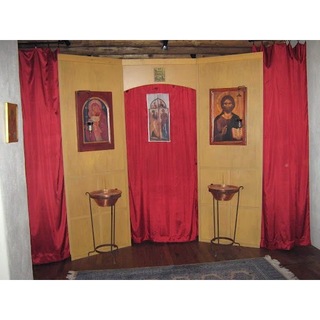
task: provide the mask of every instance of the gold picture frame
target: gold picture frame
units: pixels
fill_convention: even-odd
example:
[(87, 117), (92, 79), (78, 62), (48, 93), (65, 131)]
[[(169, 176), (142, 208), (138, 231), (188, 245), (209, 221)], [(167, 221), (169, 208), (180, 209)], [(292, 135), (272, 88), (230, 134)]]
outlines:
[(6, 143), (9, 143), (18, 142), (18, 110), (17, 112), (18, 107), (17, 104), (6, 102), (5, 105), (5, 114), (6, 122), (5, 120), (6, 126)]
[(165, 68), (159, 67), (158, 68), (154, 68), (154, 82), (165, 82)]

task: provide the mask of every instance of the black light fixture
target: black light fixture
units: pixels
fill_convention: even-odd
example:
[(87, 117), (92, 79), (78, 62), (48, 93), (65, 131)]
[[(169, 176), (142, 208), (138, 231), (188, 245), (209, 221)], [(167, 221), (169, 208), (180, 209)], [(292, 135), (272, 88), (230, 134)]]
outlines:
[(71, 44), (72, 43), (68, 40), (62, 40), (62, 41), (68, 48)]
[(163, 40), (161, 41), (162, 45), (162, 50), (168, 50), (168, 40)]

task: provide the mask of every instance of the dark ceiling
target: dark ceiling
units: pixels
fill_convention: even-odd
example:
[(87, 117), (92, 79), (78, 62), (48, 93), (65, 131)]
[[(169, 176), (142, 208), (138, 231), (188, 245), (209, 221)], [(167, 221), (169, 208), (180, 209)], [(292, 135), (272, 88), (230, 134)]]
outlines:
[[(253, 44), (259, 45), (262, 41), (258, 40), (253, 41), (251, 40), (19, 40), (18, 45), (19, 49), (28, 49), (36, 47), (48, 47), (52, 49), (59, 48), (60, 53), (85, 56), (118, 58), (121, 59), (144, 59), (183, 58), (195, 58), (219, 56), (248, 53), (252, 52), (252, 48)], [(263, 44), (267, 45), (276, 42), (272, 40), (263, 40)], [(168, 41), (166, 49), (161, 48), (166, 41)]]

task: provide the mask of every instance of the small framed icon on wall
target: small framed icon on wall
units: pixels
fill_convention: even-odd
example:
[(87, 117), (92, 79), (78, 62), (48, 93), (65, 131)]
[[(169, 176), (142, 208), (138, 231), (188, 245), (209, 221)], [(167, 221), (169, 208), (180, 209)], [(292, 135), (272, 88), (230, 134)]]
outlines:
[(5, 102), (5, 108), (6, 128), (6, 141), (7, 143), (18, 142), (18, 108), (17, 104), (7, 102), (6, 104)]

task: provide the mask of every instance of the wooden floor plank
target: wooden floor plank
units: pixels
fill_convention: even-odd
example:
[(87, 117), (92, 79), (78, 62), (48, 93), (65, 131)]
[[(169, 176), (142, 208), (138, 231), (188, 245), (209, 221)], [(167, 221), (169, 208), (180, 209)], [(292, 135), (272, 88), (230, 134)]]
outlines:
[(118, 249), (115, 253), (108, 252), (72, 261), (69, 259), (59, 262), (48, 264), (33, 266), (34, 280), (65, 280), (69, 270), (93, 270), (106, 269), (129, 268), (197, 263), (261, 257), (268, 255), (277, 260), (285, 267), (292, 271), (300, 280), (316, 280), (320, 279), (320, 251), (313, 246), (301, 247), (297, 247), (289, 251), (283, 250), (270, 250), (227, 245), (221, 246), (212, 245), (209, 243), (195, 241), (186, 243), (149, 243), (135, 244), (130, 247)]

